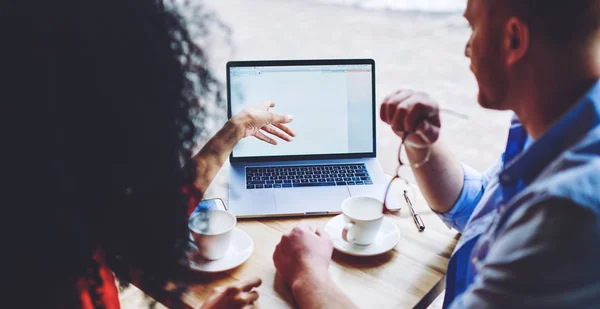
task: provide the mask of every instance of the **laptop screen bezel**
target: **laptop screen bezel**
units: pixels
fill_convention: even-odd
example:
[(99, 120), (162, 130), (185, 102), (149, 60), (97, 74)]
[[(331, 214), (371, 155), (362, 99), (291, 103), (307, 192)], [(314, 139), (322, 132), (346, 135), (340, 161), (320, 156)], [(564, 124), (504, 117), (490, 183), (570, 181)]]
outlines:
[(372, 59), (324, 59), (322, 60), (271, 60), (249, 61), (231, 61), (227, 63), (226, 68), (227, 94), (227, 115), (230, 120), (232, 116), (231, 96), (230, 69), (234, 67), (244, 67), (285, 66), (300, 66), (321, 65), (325, 66), (330, 65), (371, 65), (372, 90), (372, 130), (373, 134), (372, 139), (372, 151), (364, 153), (328, 154), (295, 155), (275, 156), (234, 157), (232, 152), (229, 157), (231, 163), (254, 162), (287, 161), (306, 160), (341, 159), (371, 158), (376, 157), (376, 108), (375, 103), (376, 99), (375, 86), (375, 61)]

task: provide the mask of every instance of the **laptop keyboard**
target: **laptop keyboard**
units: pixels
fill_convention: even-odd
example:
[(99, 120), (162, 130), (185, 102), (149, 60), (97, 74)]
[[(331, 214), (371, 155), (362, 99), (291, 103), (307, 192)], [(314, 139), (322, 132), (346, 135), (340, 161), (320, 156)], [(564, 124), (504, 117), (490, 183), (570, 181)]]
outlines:
[(365, 165), (361, 163), (355, 164), (312, 165), (286, 166), (274, 166), (246, 167), (246, 184), (248, 189), (282, 188), (305, 187), (328, 186), (367, 185), (373, 184)]

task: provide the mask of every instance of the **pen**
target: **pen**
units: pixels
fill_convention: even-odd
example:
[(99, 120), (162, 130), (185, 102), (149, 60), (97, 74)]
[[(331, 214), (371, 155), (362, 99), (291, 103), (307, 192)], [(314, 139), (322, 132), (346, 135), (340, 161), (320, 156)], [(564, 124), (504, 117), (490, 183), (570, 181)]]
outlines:
[(425, 226), (421, 218), (418, 214), (415, 213), (413, 206), (407, 194), (407, 192), (408, 191), (404, 190), (404, 196), (407, 203), (408, 204), (412, 214), (414, 222), (419, 230), (420, 231), (424, 231), (425, 227)]

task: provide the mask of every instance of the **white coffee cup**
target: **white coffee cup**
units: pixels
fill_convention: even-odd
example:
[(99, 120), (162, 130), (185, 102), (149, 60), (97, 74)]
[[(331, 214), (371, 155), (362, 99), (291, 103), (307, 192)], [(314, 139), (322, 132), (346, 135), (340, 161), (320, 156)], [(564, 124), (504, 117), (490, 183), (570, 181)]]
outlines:
[(347, 199), (343, 202), (341, 207), (345, 224), (342, 233), (342, 237), (347, 243), (358, 245), (369, 245), (373, 243), (381, 227), (383, 220), (382, 202), (374, 198), (366, 196), (355, 196)]
[(204, 213), (196, 214), (189, 219), (188, 226), (192, 235), (194, 242), (198, 249), (201, 257), (210, 260), (217, 260), (223, 258), (228, 251), (231, 243), (232, 234), (237, 221), (236, 217), (228, 211), (217, 209), (212, 209)]

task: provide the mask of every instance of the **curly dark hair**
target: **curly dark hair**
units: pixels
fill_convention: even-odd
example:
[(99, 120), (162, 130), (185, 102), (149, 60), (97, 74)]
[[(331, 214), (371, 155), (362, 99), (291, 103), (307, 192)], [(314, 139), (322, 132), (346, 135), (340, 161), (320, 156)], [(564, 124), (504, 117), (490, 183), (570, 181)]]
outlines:
[[(196, 176), (196, 166), (192, 158), (194, 139), (198, 134), (194, 121), (203, 117), (205, 105), (220, 101), (220, 84), (210, 72), (205, 54), (192, 40), (183, 17), (177, 13), (178, 3), (152, 0), (69, 0), (51, 1), (33, 0), (16, 3), (14, 8), (4, 10), (2, 18), (14, 27), (3, 28), (3, 60), (8, 62), (1, 73), (11, 81), (2, 92), (2, 104), (8, 108), (10, 131), (5, 150), (9, 150), (7, 175), (11, 180), (6, 201), (16, 202), (17, 213), (4, 216), (5, 222), (10, 219), (11, 241), (6, 250), (12, 256), (14, 297), (23, 289), (35, 297), (20, 298), (26, 305), (20, 307), (59, 308), (76, 308), (80, 301), (75, 286), (83, 279), (89, 283), (90, 294), (97, 308), (102, 308), (99, 266), (92, 256), (100, 250), (104, 254), (107, 266), (113, 270), (121, 283), (131, 282), (131, 269), (140, 270), (140, 284), (150, 290), (162, 291), (167, 282), (176, 283), (172, 297), (178, 297), (186, 288), (187, 268), (180, 263), (188, 244), (187, 215), (188, 198), (181, 189), (192, 184)], [(199, 18), (194, 21), (197, 28), (207, 30), (208, 26)]]

